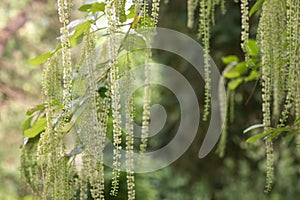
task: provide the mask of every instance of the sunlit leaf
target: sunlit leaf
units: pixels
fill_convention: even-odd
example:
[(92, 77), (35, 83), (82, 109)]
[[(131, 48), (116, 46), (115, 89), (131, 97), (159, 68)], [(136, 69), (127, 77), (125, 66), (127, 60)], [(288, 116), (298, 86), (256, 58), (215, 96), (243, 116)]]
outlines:
[(105, 8), (105, 3), (101, 3), (95, 2), (97, 3), (90, 4), (86, 4), (81, 6), (78, 10), (82, 12), (90, 12), (94, 13), (99, 12), (104, 12)]
[(232, 71), (224, 73), (224, 76), (229, 79), (236, 78), (240, 76), (240, 73), (236, 71), (232, 70)]
[(82, 23), (77, 26), (74, 33), (70, 38), (71, 47), (73, 47), (78, 44), (82, 42), (84, 35), (85, 32), (88, 32), (91, 26), (91, 21), (87, 21)]
[(41, 64), (47, 61), (47, 59), (51, 57), (53, 54), (49, 52), (47, 52), (43, 54), (34, 58), (29, 60), (28, 63), (33, 66), (36, 66)]
[(230, 56), (222, 57), (222, 62), (225, 64), (230, 64), (234, 62), (238, 62), (239, 60), (237, 56), (233, 55), (228, 55)]
[(78, 10), (82, 12), (87, 12), (91, 9), (92, 5), (93, 4), (84, 4), (86, 5), (82, 5)]
[(91, 12), (93, 13), (98, 12), (104, 12), (105, 8), (105, 3), (101, 3), (95, 2), (97, 3), (92, 4)]
[(37, 135), (45, 130), (46, 126), (46, 118), (44, 117), (35, 122), (33, 126), (30, 128), (24, 131), (24, 137), (33, 138), (37, 136)]
[(135, 17), (135, 6), (134, 5), (132, 6), (128, 9), (129, 12), (126, 16), (127, 19), (130, 19)]

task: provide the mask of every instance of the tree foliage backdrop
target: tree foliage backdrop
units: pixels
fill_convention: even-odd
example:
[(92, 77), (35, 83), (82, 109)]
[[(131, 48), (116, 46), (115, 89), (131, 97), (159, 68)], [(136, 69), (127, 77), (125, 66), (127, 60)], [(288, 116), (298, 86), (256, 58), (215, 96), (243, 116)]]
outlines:
[[(125, 0), (111, 1), (80, 1), (60, 0), (56, 1), (36, 0), (17, 1), (1, 0), (0, 25), (0, 161), (0, 199), (189, 199), (295, 199), (300, 195), (299, 176), (299, 155), (300, 97), (299, 66), (300, 24), (300, 2), (291, 0), (206, 0), (134, 1), (128, 7)], [(190, 80), (194, 87), (202, 87), (205, 92), (197, 94), (203, 105), (204, 114), (197, 137), (186, 153), (167, 168), (146, 174), (134, 174), (134, 166), (131, 160), (133, 150), (143, 152), (161, 146), (171, 141), (178, 122), (178, 105), (163, 101), (173, 95), (161, 88), (146, 87), (126, 104), (127, 120), (126, 130), (121, 130), (117, 79), (133, 65), (147, 62), (152, 59), (173, 67)], [(126, 60), (113, 59), (103, 63), (95, 63), (90, 55), (95, 47), (105, 39), (114, 40), (110, 36), (119, 32), (143, 46), (145, 41), (139, 36), (147, 26), (159, 26), (174, 29), (186, 34), (198, 41), (204, 48), (205, 77), (206, 84), (200, 81), (188, 64), (165, 53), (153, 51), (151, 56), (148, 50), (127, 53)], [(226, 122), (217, 147), (205, 159), (198, 159), (197, 154), (209, 119), (210, 105), (210, 84), (209, 54), (220, 68), (227, 90), (227, 103)], [(126, 148), (127, 172), (121, 172), (118, 148), (114, 153), (114, 169), (104, 166), (102, 160), (95, 158), (81, 140), (97, 140), (100, 154), (104, 136), (110, 137), (115, 146)], [(159, 99), (168, 112), (167, 125), (159, 136), (148, 140), (149, 107), (153, 99)], [(68, 137), (80, 128), (91, 133), (95, 132), (94, 122), (107, 135), (95, 134), (84, 138)], [(142, 141), (135, 141), (131, 133), (133, 119), (142, 125)], [(113, 58), (121, 51), (130, 51), (131, 46), (125, 42), (121, 48), (109, 46), (107, 51)], [(85, 114), (84, 109), (96, 115)]]

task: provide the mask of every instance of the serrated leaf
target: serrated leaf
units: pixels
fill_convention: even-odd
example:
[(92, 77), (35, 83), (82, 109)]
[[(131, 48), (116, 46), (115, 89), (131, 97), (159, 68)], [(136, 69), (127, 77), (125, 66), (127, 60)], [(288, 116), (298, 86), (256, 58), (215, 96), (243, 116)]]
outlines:
[(28, 63), (33, 66), (36, 66), (41, 64), (47, 61), (53, 54), (49, 52), (47, 52), (43, 54), (36, 57), (32, 59), (28, 60)]
[(271, 128), (269, 131), (255, 135), (251, 137), (246, 140), (247, 143), (253, 143), (260, 139), (265, 137), (271, 134), (272, 133), (271, 129), (272, 130)]
[(264, 1), (265, 0), (257, 0), (257, 1), (252, 7), (250, 10), (249, 14), (250, 18), (257, 10), (261, 8)]
[(256, 124), (254, 125), (253, 125), (249, 127), (243, 131), (243, 134), (245, 134), (250, 131), (254, 129), (260, 128), (264, 127), (264, 124)]
[(241, 78), (236, 78), (238, 79), (231, 80), (228, 84), (229, 89), (231, 90), (235, 90), (243, 81), (243, 79)]
[(46, 118), (44, 117), (35, 122), (33, 126), (30, 128), (24, 131), (24, 137), (33, 138), (37, 136), (37, 135), (45, 130), (46, 126)]
[(240, 59), (236, 56), (234, 55), (228, 55), (230, 56), (222, 57), (222, 62), (225, 64), (230, 64), (234, 62), (238, 62), (239, 60)]

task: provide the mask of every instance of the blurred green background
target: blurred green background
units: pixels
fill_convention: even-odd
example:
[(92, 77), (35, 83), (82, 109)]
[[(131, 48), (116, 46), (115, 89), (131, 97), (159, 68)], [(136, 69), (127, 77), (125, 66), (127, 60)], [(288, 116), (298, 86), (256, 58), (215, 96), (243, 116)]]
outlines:
[[(220, 158), (213, 152), (203, 159), (197, 157), (201, 142), (204, 136), (207, 124), (202, 123), (197, 137), (193, 144), (184, 155), (169, 167), (152, 173), (137, 175), (137, 199), (165, 199), (169, 200), (193, 199), (198, 200), (215, 199), (219, 200), (236, 199), (252, 200), (257, 199), (297, 199), (300, 195), (300, 154), (293, 143), (286, 144), (279, 142), (275, 143), (275, 161), (276, 165), (274, 189), (268, 196), (263, 193), (265, 181), (264, 168), (265, 158), (263, 141), (250, 145), (244, 142), (249, 137), (242, 134), (243, 130), (250, 126), (261, 122), (261, 101), (259, 83), (249, 102), (245, 103), (251, 95), (255, 83), (248, 83), (239, 87), (235, 99), (235, 119), (229, 126), (225, 158)], [(57, 44), (57, 38), (59, 34), (59, 24), (56, 9), (55, 1), (47, 0), (0, 0), (0, 200), (7, 200), (22, 199), (32, 193), (20, 179), (19, 170), (19, 159), (20, 153), (19, 148), (22, 143), (22, 124), (25, 119), (26, 110), (41, 102), (42, 66), (34, 67), (28, 65), (27, 60), (44, 52), (54, 49)], [(212, 47), (211, 54), (221, 71), (224, 67), (221, 61), (222, 56), (233, 54), (243, 58), (240, 48), (240, 6), (232, 1), (226, 1), (227, 13), (223, 16), (220, 11), (216, 10), (216, 24), (212, 31)], [(170, 0), (168, 5), (161, 3), (159, 26), (175, 29), (196, 39), (197, 28), (190, 30), (186, 28), (186, 1), (178, 0)], [(187, 64), (173, 59), (167, 54), (159, 54), (156, 58), (167, 64), (172, 66), (181, 72), (193, 83), (194, 87), (202, 87), (204, 82), (199, 82), (199, 77), (195, 77)], [(251, 32), (252, 38), (255, 33), (257, 21), (257, 15), (251, 20), (252, 26)], [(172, 134), (163, 134), (159, 139), (166, 142), (172, 140)], [(81, 5), (85, 1), (76, 1), (74, 7)], [(81, 16), (75, 11), (72, 18), (76, 19)], [(121, 189), (120, 195), (124, 194), (124, 197), (118, 199), (126, 199), (126, 193)], [(168, 122), (176, 125), (176, 116), (174, 120)], [(198, 94), (200, 100), (204, 94)], [(173, 115), (177, 115), (175, 110)]]

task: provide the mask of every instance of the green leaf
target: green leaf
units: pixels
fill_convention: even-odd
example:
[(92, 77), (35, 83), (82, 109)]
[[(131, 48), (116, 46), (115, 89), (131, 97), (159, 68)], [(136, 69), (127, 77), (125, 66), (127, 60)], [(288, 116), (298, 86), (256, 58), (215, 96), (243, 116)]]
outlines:
[(91, 10), (92, 4), (84, 4), (86, 5), (82, 5), (78, 10), (82, 12), (89, 12), (90, 8)]
[(241, 78), (236, 78), (238, 79), (231, 80), (228, 84), (229, 89), (231, 90), (235, 90), (243, 81), (243, 79)]
[(294, 125), (299, 125), (300, 123), (300, 117), (298, 118), (294, 121)]
[(33, 119), (33, 116), (30, 116), (30, 117), (26, 119), (22, 126), (22, 130), (24, 131), (30, 128), (32, 119)]
[(37, 135), (45, 130), (46, 124), (46, 118), (44, 117), (35, 122), (35, 124), (30, 128), (24, 131), (24, 137), (33, 138), (37, 136)]
[(283, 141), (287, 143), (290, 143), (295, 136), (299, 134), (299, 130), (295, 130), (297, 131), (292, 131), (287, 134), (287, 135), (283, 137)]
[(259, 56), (259, 49), (255, 40), (249, 39), (246, 44), (245, 46), (246, 48), (247, 53), (251, 56), (255, 57)]
[(91, 12), (93, 13), (100, 12), (104, 12), (105, 8), (105, 3), (101, 3), (95, 2), (97, 3), (92, 4)]
[(290, 126), (284, 126), (286, 127), (276, 128), (275, 128), (273, 132), (269, 137), (272, 141), (274, 139), (284, 132), (291, 132), (293, 131)]
[(231, 79), (235, 78), (240, 77), (240, 73), (234, 70), (232, 70), (232, 71), (224, 73), (224, 76), (229, 79)]
[(255, 70), (251, 71), (251, 73), (244, 79), (246, 82), (254, 80), (257, 80), (258, 79), (260, 74), (259, 73), (258, 71), (253, 71)]
[(239, 63), (235, 66), (234, 71), (236, 71), (241, 75), (246, 74), (248, 71), (248, 69), (245, 62), (241, 62)]
[(73, 33), (72, 37), (77, 37), (81, 35), (82, 33), (87, 32), (90, 30), (91, 25), (91, 21), (87, 20), (89, 21), (86, 21), (82, 23), (77, 26), (76, 27), (74, 34)]
[(252, 7), (250, 10), (249, 14), (250, 18), (257, 10), (261, 8), (264, 1), (265, 0), (257, 0), (257, 1)]
[(257, 124), (253, 125), (249, 127), (243, 131), (243, 134), (247, 134), (246, 133), (253, 130), (254, 129), (260, 128), (264, 127), (264, 124)]
[(105, 87), (100, 87), (98, 90), (98, 92), (101, 98), (105, 98), (106, 96), (107, 88)]
[(126, 18), (129, 19), (130, 19), (135, 17), (135, 6), (134, 5), (132, 6), (127, 10), (129, 10), (129, 14), (126, 15)]
[(86, 4), (80, 7), (78, 10), (82, 12), (90, 12), (94, 13), (99, 12), (104, 12), (105, 8), (105, 3), (101, 3), (95, 2), (97, 3), (90, 4)]
[(36, 66), (41, 64), (47, 61), (47, 59), (51, 57), (53, 54), (54, 53), (47, 52), (43, 54), (34, 58), (29, 60), (28, 63), (33, 66)]
[(239, 60), (240, 59), (236, 56), (234, 55), (228, 55), (230, 56), (222, 57), (222, 62), (225, 64), (230, 64), (234, 62), (238, 62)]
[(35, 107), (28, 110), (27, 109), (26, 115), (30, 116), (31, 115), (35, 112), (38, 111), (44, 111), (45, 109), (45, 104), (38, 104), (40, 105), (36, 105)]
[(77, 26), (74, 33), (70, 38), (71, 47), (73, 47), (82, 42), (84, 35), (84, 33), (90, 30), (91, 25), (91, 21), (87, 21), (82, 23)]
[(270, 129), (269, 131), (255, 135), (251, 137), (246, 140), (247, 143), (253, 143), (260, 139), (265, 137), (271, 134), (273, 130), (274, 129)]

